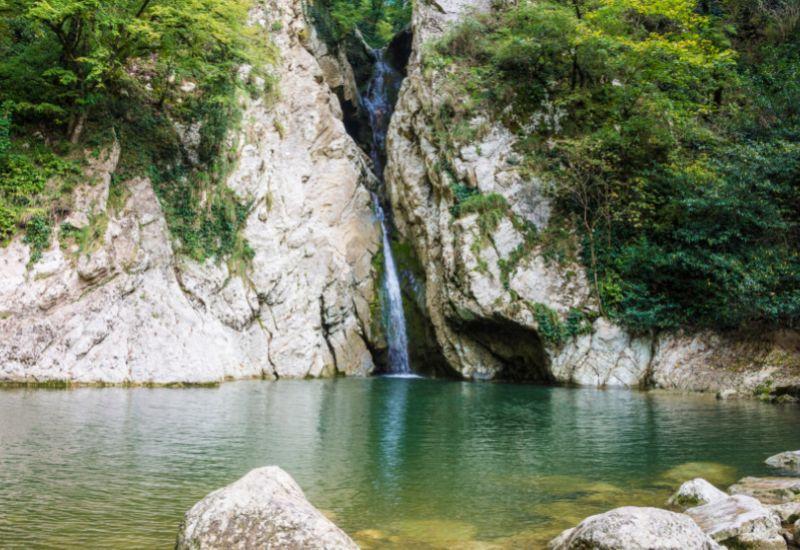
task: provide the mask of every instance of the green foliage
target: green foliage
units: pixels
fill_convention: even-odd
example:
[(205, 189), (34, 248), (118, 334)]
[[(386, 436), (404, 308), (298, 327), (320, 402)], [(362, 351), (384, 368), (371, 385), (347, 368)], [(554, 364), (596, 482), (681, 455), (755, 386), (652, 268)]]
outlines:
[(523, 172), (543, 172), (557, 183), (553, 192), (560, 216), (577, 220), (583, 239), (583, 259), (605, 313), (638, 330), (690, 327), (735, 327), (757, 322), (790, 327), (800, 324), (800, 199), (797, 183), (800, 179), (800, 2), (794, 0), (769, 2), (669, 0), (548, 0), (536, 2), (524, 1), (466, 22), (437, 44), (426, 60), (428, 69), (446, 72), (452, 94), (447, 113), (449, 125), (471, 120), (476, 110), (489, 112), (518, 134)]
[(46, 216), (42, 214), (37, 214), (30, 219), (26, 225), (26, 233), (23, 241), (30, 246), (31, 250), (30, 263), (35, 263), (41, 258), (43, 251), (49, 248), (52, 232), (52, 225), (50, 219)]
[(11, 147), (11, 117), (7, 108), (0, 108), (0, 165), (5, 165), (6, 159)]
[(190, 0), (179, 2), (160, 0), (0, 0), (0, 29), (4, 30), (0, 44), (0, 101), (13, 100), (15, 113), (26, 119), (52, 121), (66, 126), (69, 134), (76, 138), (89, 111), (109, 96), (117, 95), (132, 86), (147, 86), (163, 104), (176, 96), (174, 82), (189, 78), (198, 83), (201, 89), (234, 76), (237, 64), (247, 58), (249, 30), (244, 27), (249, 6), (248, 0)]
[(462, 203), (473, 197), (478, 195), (479, 191), (475, 187), (470, 187), (461, 183), (457, 183), (450, 186), (455, 198), (456, 208), (453, 212), (455, 216), (459, 215), (461, 202)]
[[(272, 84), (258, 67), (244, 83), (238, 72), (244, 62), (260, 66), (274, 58), (259, 27), (246, 27), (249, 0), (193, 0), (178, 2), (163, 0), (0, 0), (0, 131), (0, 242), (7, 241), (20, 228), (29, 227), (27, 241), (38, 248), (44, 235), (37, 213), (44, 212), (51, 225), (69, 211), (69, 196), (80, 169), (69, 157), (71, 148), (51, 145), (63, 136), (81, 142), (81, 149), (101, 151), (117, 140), (123, 152), (110, 188), (109, 207), (119, 210), (128, 196), (125, 181), (145, 175), (152, 181), (179, 250), (196, 259), (229, 257), (238, 270), (252, 257), (252, 250), (239, 235), (247, 209), (223, 185), (230, 169), (228, 136), (241, 117), (238, 101), (240, 89), (262, 95), (269, 90), (255, 90), (257, 76)], [(61, 225), (63, 241), (77, 243), (82, 251), (100, 239), (101, 220), (81, 230)], [(177, 127), (200, 129), (199, 145), (190, 155), (181, 144)], [(36, 129), (46, 135), (42, 142), (24, 139)], [(7, 113), (15, 114), (12, 128)]]
[(61, 224), (59, 234), (62, 248), (73, 242), (77, 247), (77, 254), (89, 254), (100, 247), (108, 225), (108, 216), (103, 214), (89, 216), (89, 223), (79, 229), (68, 223)]
[(407, 27), (410, 23), (412, 5), (410, 0), (316, 0), (309, 4), (307, 8), (321, 37), (330, 44), (340, 43), (358, 30), (372, 47), (384, 47), (400, 31)]
[[(0, 124), (0, 206), (0, 245), (6, 244), (21, 228), (29, 233), (26, 240), (33, 248), (32, 258), (35, 262), (49, 243), (50, 231), (50, 220), (68, 207), (69, 196), (81, 173), (81, 164), (69, 156), (69, 147), (49, 146), (35, 140), (27, 141), (13, 139), (9, 133), (10, 123), (9, 116), (4, 124)], [(61, 149), (67, 154), (59, 155), (54, 151)]]
[(477, 214), (478, 218), (477, 223), (482, 236), (489, 237), (495, 230), (502, 219), (508, 215), (509, 211), (509, 206), (505, 198), (501, 195), (494, 193), (485, 195), (479, 194), (471, 194), (459, 204), (459, 215), (462, 216), (472, 214)]
[(538, 333), (547, 344), (556, 347), (561, 346), (573, 338), (583, 334), (591, 334), (592, 327), (590, 318), (581, 311), (576, 309), (570, 310), (565, 321), (562, 321), (558, 313), (542, 303), (536, 303), (529, 306), (538, 327)]

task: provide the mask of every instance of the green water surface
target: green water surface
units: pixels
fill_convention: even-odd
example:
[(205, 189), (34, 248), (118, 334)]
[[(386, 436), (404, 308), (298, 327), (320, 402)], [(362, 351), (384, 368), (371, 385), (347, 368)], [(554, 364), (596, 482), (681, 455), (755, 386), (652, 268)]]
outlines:
[(662, 506), (672, 490), (685, 480), (699, 475), (724, 486), (744, 475), (768, 473), (762, 460), (776, 452), (800, 447), (800, 407), (769, 405), (751, 401), (721, 402), (706, 397), (441, 381), (374, 378), (319, 381), (242, 382), (197, 389), (146, 389), (0, 390), (0, 547), (42, 547), (171, 548), (183, 512), (207, 493), (233, 481), (252, 468), (277, 463), (295, 477), (311, 501), (366, 548), (540, 548), (556, 533), (591, 514), (626, 504)]

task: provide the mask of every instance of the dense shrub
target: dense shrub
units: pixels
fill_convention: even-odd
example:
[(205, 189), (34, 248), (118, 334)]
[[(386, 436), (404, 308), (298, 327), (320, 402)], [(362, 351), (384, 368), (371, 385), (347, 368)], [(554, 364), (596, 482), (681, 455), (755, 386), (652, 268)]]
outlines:
[(755, 322), (786, 326), (800, 325), (800, 116), (800, 37), (798, 0), (777, 0), (768, 2), (669, 0), (547, 0), (536, 2), (524, 1), (469, 21), (442, 40), (426, 59), (428, 68), (448, 72), (455, 99), (447, 111), (454, 128), (479, 110), (488, 111), (517, 133), (525, 169), (554, 181), (554, 199), (563, 216), (581, 220), (585, 264), (604, 312), (636, 330), (688, 327), (736, 327)]
[[(239, 91), (261, 94), (268, 90), (255, 90), (256, 76), (266, 77), (259, 68), (273, 58), (262, 29), (245, 25), (251, 3), (247, 0), (190, 0), (178, 3), (161, 0), (117, 0), (104, 3), (96, 0), (0, 0), (0, 133), (0, 243), (6, 242), (19, 230), (25, 230), (35, 256), (45, 237), (43, 219), (51, 228), (69, 207), (68, 198), (81, 171), (77, 160), (87, 148), (97, 153), (117, 140), (123, 153), (112, 185), (112, 198), (118, 208), (125, 197), (123, 182), (135, 176), (150, 176), (179, 250), (199, 260), (247, 253), (239, 233), (247, 209), (223, 185), (231, 164), (227, 160), (229, 131), (239, 122)], [(200, 128), (197, 161), (181, 145), (176, 126)], [(244, 62), (257, 65), (247, 82), (243, 82), (238, 70)], [(67, 231), (69, 239), (80, 236)]]
[(345, 42), (357, 29), (372, 47), (383, 47), (400, 31), (410, 24), (412, 2), (408, 0), (315, 0), (308, 4), (308, 11), (321, 37), (330, 44)]

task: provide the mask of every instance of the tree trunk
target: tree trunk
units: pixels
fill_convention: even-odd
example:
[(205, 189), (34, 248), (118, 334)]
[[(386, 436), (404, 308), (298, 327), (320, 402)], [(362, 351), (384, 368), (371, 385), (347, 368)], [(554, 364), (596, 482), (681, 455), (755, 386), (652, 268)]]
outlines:
[(69, 139), (72, 144), (76, 144), (79, 142), (87, 117), (86, 112), (81, 112), (80, 114), (73, 116), (72, 120), (70, 124), (69, 135)]

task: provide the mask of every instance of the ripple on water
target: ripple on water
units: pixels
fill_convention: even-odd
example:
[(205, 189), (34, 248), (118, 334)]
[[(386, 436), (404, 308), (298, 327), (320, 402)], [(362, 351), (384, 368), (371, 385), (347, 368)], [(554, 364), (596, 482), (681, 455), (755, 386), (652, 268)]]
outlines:
[(800, 409), (746, 402), (722, 403), (706, 398), (494, 384), (377, 378), (364, 380), (242, 382), (209, 389), (84, 389), (68, 391), (0, 390), (0, 541), (11, 547), (171, 548), (183, 513), (207, 493), (231, 482), (255, 467), (277, 463), (295, 477), (311, 501), (367, 548), (535, 548), (587, 516), (621, 505), (662, 505), (679, 483), (699, 475), (723, 487), (741, 476), (768, 473), (763, 459), (795, 446), (800, 437)]

